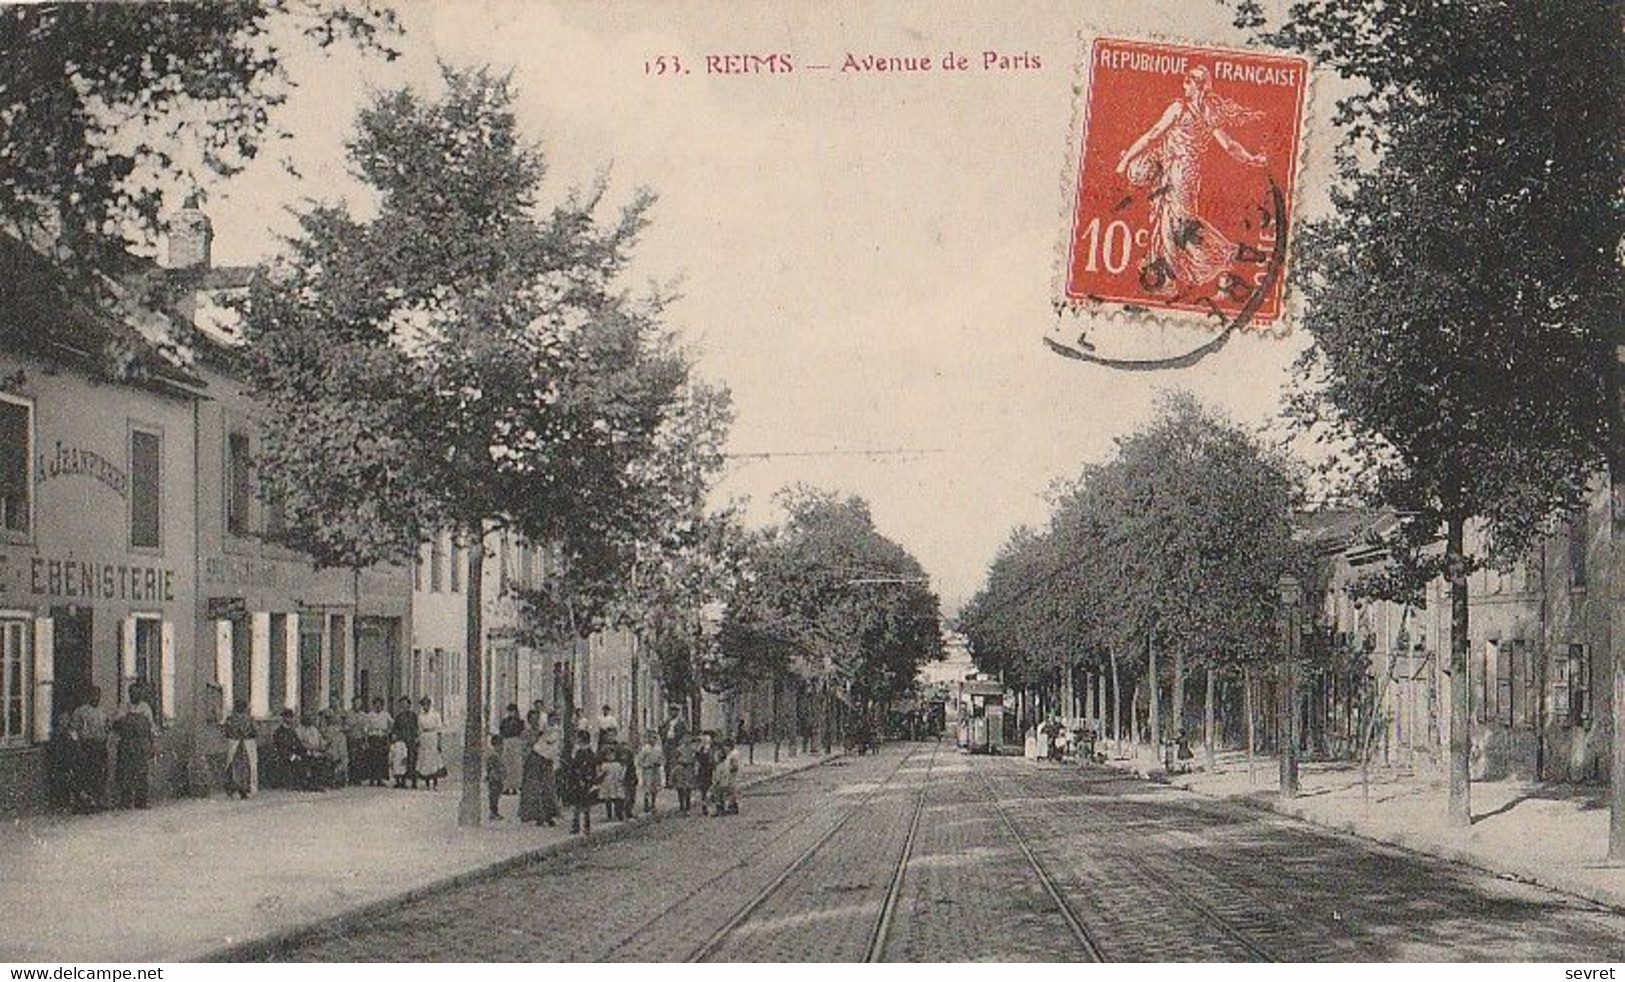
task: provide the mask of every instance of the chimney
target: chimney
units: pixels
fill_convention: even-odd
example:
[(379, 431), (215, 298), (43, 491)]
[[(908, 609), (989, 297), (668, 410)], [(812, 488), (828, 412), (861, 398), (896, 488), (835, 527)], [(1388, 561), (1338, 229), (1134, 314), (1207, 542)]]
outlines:
[(211, 263), (212, 226), (206, 214), (200, 209), (198, 196), (195, 192), (189, 195), (183, 208), (172, 217), (169, 224), (168, 266), (175, 269), (196, 268), (208, 268)]

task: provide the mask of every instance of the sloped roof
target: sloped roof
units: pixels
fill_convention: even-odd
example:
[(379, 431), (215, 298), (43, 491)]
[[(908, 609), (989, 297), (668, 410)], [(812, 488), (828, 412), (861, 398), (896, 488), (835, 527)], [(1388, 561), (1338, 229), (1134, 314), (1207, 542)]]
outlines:
[[(114, 299), (122, 291), (118, 282), (110, 279), (100, 284), (80, 282), (61, 265), (10, 234), (0, 235), (0, 319), (0, 344), (11, 350), (26, 351), (55, 360), (65, 360), (128, 384), (197, 392), (205, 383), (184, 364), (168, 315), (138, 302), (137, 292)], [(111, 308), (119, 299), (130, 303), (131, 311), (121, 312)], [(141, 261), (131, 256), (131, 269), (118, 271), (120, 275), (137, 272)], [(143, 330), (132, 315), (148, 321)], [(105, 288), (107, 296), (98, 299), (98, 286)]]

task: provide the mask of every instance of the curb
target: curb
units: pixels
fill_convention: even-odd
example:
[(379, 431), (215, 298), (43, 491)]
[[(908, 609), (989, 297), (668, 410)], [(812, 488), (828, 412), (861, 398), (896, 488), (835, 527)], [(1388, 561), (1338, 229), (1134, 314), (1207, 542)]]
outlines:
[(1278, 799), (1238, 797), (1213, 794), (1197, 789), (1187, 780), (1172, 779), (1166, 775), (1147, 773), (1133, 767), (1124, 767), (1108, 762), (1111, 769), (1154, 783), (1175, 788), (1220, 804), (1288, 817), (1314, 827), (1370, 842), (1376, 842), (1421, 856), (1477, 870), (1578, 898), (1619, 913), (1625, 913), (1625, 892), (1556, 876), (1546, 869), (1503, 860), (1494, 860), (1466, 849), (1430, 841), (1419, 841), (1403, 832), (1390, 832), (1367, 829), (1350, 820), (1333, 821), (1313, 814), (1302, 808), (1283, 804)]
[[(283, 949), (330, 931), (342, 931), (357, 923), (375, 918), (403, 906), (439, 893), (464, 887), (497, 877), (515, 869), (595, 846), (616, 841), (677, 814), (674, 808), (638, 817), (590, 836), (576, 836), (511, 856), (486, 865), (452, 874), (394, 895), (367, 902), (358, 906), (279, 929), (259, 937), (208, 949), (196, 954), (174, 956), (173, 960), (211, 963), (266, 961)], [(835, 752), (796, 766), (741, 782), (741, 791), (807, 771), (845, 756), (843, 752)]]

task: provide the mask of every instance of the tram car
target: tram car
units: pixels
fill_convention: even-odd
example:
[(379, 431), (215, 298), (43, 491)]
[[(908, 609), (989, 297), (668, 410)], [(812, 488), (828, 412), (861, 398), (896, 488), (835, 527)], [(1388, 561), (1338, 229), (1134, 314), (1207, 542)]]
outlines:
[(1003, 741), (1004, 721), (1004, 688), (1001, 682), (987, 678), (975, 678), (959, 682), (957, 698), (958, 724), (958, 747), (961, 752), (993, 754), (998, 753)]

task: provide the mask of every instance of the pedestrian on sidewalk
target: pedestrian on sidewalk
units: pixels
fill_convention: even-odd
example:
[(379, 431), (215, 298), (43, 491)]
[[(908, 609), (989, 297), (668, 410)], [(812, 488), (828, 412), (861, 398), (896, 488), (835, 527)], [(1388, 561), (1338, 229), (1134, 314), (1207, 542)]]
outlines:
[(682, 717), (679, 707), (673, 705), (668, 708), (668, 717), (662, 728), (662, 747), (667, 781), (669, 786), (676, 787), (671, 784), (675, 759), (679, 750), (688, 740), (688, 728)]
[(323, 749), (331, 769), (330, 782), (331, 786), (341, 788), (348, 786), (350, 767), (350, 745), (342, 717), (342, 710), (336, 708), (323, 711), (320, 715), (319, 729), (322, 735)]
[(343, 728), (346, 736), (349, 759), (348, 782), (353, 785), (360, 785), (368, 779), (368, 759), (366, 727), (368, 713), (365, 698), (356, 695), (349, 710), (342, 713)]
[(372, 710), (364, 716), (363, 723), (365, 762), (363, 769), (363, 777), (372, 787), (384, 787), (391, 774), (390, 756), (391, 742), (390, 737), (393, 721), (382, 698), (373, 698)]
[(625, 741), (616, 741), (615, 752), (622, 767), (624, 790), (621, 802), (622, 819), (630, 818), (636, 813), (639, 773), (633, 748)]
[(671, 785), (677, 792), (680, 813), (686, 814), (691, 811), (693, 794), (697, 786), (698, 756), (699, 750), (695, 740), (685, 736), (675, 748), (671, 765), (668, 774)]
[(226, 789), (229, 797), (234, 794), (244, 800), (258, 791), (258, 773), (257, 730), (246, 700), (238, 699), (233, 702), (232, 712), (222, 724), (226, 745)]
[(738, 813), (737, 786), (741, 765), (738, 749), (732, 741), (725, 741), (717, 750), (718, 758), (713, 778), (712, 795), (714, 813), (717, 817)]
[(606, 808), (605, 821), (621, 821), (626, 817), (625, 810), (626, 778), (624, 764), (617, 749), (617, 744), (612, 741), (601, 747), (598, 757), (598, 779), (597, 796)]
[(108, 718), (100, 705), (102, 694), (100, 687), (92, 686), (87, 690), (85, 701), (73, 711), (65, 728), (70, 745), (72, 776), (72, 801), (75, 811), (90, 812), (102, 810), (106, 805)]
[(501, 821), (500, 802), (504, 792), (505, 779), (504, 738), (499, 734), (493, 734), (490, 739), (490, 746), (486, 752), (484, 763), (484, 771), (487, 794), (489, 817), (492, 821)]
[(438, 780), (447, 775), (447, 768), (441, 745), (441, 732), (444, 728), (443, 718), (439, 712), (433, 709), (430, 697), (424, 696), (419, 701), (417, 772), (430, 790), (438, 790)]
[(591, 813), (595, 800), (595, 788), (598, 762), (596, 753), (591, 746), (591, 733), (583, 727), (576, 732), (574, 752), (564, 767), (560, 787), (565, 803), (572, 808), (571, 834), (591, 834)]
[(115, 766), (115, 781), (119, 808), (149, 808), (148, 800), (151, 764), (156, 754), (155, 735), (156, 725), (146, 685), (138, 681), (131, 684), (129, 692), (129, 705), (113, 726), (114, 735), (118, 738)]
[(396, 750), (391, 748), (391, 772), (395, 777), (395, 788), (405, 788), (408, 780), (413, 789), (417, 789), (418, 714), (414, 711), (410, 697), (403, 696), (399, 699), (393, 721), (392, 736), (394, 742), (403, 745), (399, 769), (396, 765)]
[(523, 781), (525, 756), (529, 747), (540, 734), (531, 732), (527, 741), (527, 723), (520, 717), (518, 704), (508, 704), (504, 718), (499, 722), (498, 733), (500, 738), (504, 770), (503, 794), (517, 794)]
[(527, 750), (523, 768), (520, 793), (519, 818), (522, 823), (533, 822), (539, 825), (555, 825), (558, 813), (557, 787), (560, 739), (557, 729), (549, 721), (542, 724)]
[(661, 785), (664, 755), (654, 732), (644, 734), (644, 742), (636, 757), (635, 762), (640, 775), (643, 797), (643, 814), (652, 814), (656, 808), (658, 791)]
[(700, 799), (702, 815), (709, 815), (711, 791), (713, 785), (717, 760), (712, 731), (705, 731), (701, 736), (695, 762), (696, 784)]

